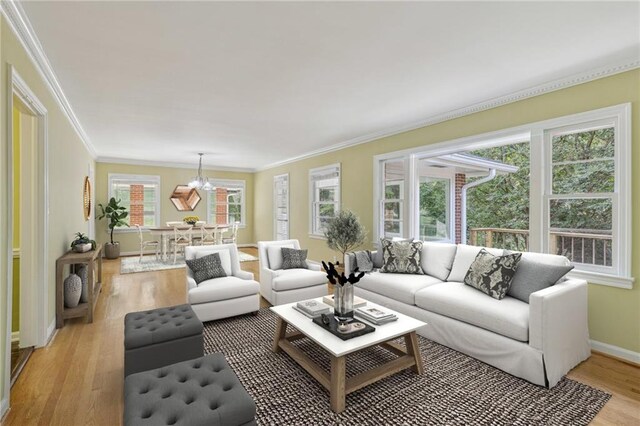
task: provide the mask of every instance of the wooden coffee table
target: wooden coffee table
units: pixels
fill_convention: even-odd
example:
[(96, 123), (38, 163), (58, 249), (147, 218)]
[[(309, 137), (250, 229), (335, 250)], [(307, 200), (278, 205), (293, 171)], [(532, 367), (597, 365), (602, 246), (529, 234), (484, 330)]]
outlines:
[[(346, 395), (384, 378), (411, 367), (418, 375), (423, 373), (423, 365), (415, 331), (426, 325), (426, 323), (394, 311), (399, 320), (379, 326), (375, 325), (375, 332), (344, 341), (312, 322), (312, 320), (292, 308), (294, 303), (269, 308), (278, 315), (272, 351), (277, 352), (281, 350), (286, 353), (330, 392), (330, 404), (333, 411), (340, 414), (345, 408), (345, 399)], [(379, 346), (395, 354), (397, 358), (365, 372), (346, 378), (345, 360), (347, 355), (373, 346)], [(307, 337), (329, 353), (331, 361), (331, 373), (324, 370), (302, 351), (290, 342)], [(390, 341), (404, 336), (404, 347)], [(297, 331), (286, 333), (287, 324), (291, 325)], [(367, 306), (380, 306), (368, 301)], [(388, 311), (392, 311), (384, 306), (380, 308)]]

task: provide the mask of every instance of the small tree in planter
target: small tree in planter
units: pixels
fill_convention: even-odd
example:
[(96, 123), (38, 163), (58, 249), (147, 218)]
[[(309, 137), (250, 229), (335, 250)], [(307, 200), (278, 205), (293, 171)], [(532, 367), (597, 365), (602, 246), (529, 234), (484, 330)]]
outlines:
[(335, 218), (329, 219), (324, 235), (327, 239), (327, 244), (330, 249), (341, 252), (343, 261), (346, 253), (361, 245), (366, 241), (367, 233), (356, 215), (352, 212), (348, 210), (341, 210)]
[(105, 256), (109, 259), (118, 259), (120, 252), (119, 242), (114, 242), (113, 237), (114, 230), (116, 227), (129, 226), (124, 219), (128, 216), (128, 212), (126, 211), (126, 207), (120, 205), (121, 201), (112, 197), (107, 205), (98, 204), (100, 211), (100, 213), (97, 218), (100, 219), (106, 218), (108, 221), (108, 226), (110, 230), (110, 242), (105, 244)]

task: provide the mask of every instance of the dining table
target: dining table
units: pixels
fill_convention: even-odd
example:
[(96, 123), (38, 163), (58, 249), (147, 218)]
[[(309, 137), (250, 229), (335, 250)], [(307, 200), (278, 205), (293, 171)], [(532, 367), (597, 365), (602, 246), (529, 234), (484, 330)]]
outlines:
[[(167, 226), (162, 226), (158, 227), (153, 227), (147, 228), (151, 235), (160, 237), (161, 259), (165, 263), (168, 259), (169, 243), (174, 235), (174, 228)], [(223, 235), (226, 232), (230, 229), (230, 225), (215, 225), (216, 229), (215, 234), (216, 244), (221, 244)], [(198, 237), (200, 233), (200, 228), (195, 226), (192, 230), (192, 237)], [(206, 227), (212, 226), (210, 224)]]

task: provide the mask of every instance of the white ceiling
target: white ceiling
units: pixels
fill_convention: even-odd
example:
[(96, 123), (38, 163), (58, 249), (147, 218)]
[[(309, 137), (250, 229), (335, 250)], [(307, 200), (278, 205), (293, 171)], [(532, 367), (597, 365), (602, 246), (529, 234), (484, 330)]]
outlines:
[(258, 168), (333, 145), (406, 126), (433, 116), (596, 68), (640, 58), (640, 2), (496, 3), (307, 3), (107, 2), (26, 2), (21, 3), (70, 103), (100, 158), (197, 164), (197, 152), (206, 152), (205, 166)]

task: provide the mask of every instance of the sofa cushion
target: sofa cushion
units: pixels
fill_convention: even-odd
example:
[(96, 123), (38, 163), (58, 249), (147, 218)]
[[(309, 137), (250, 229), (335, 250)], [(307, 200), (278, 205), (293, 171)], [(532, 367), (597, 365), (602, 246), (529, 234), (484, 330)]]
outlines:
[(500, 300), (505, 297), (511, 285), (513, 278), (517, 270), (522, 253), (512, 253), (501, 256), (494, 256), (485, 249), (481, 249), (465, 276), (464, 283), (496, 299)]
[(421, 265), (424, 272), (443, 281), (447, 279), (450, 273), (456, 252), (457, 248), (455, 244), (445, 243), (423, 242), (423, 246), (421, 258)]
[(565, 275), (574, 268), (565, 256), (550, 255), (538, 253), (523, 253), (516, 273), (511, 284), (508, 295), (529, 304), (529, 296), (533, 293), (553, 285)]
[(413, 242), (381, 240), (383, 252), (383, 265), (379, 272), (390, 273), (423, 274), (420, 258), (422, 251), (422, 241)]
[(281, 247), (282, 257), (282, 269), (296, 269), (300, 268), (307, 269), (307, 264), (306, 260), (307, 256), (307, 249), (296, 249), (285, 247)]
[(224, 271), (228, 276), (233, 274), (231, 260), (231, 256), (227, 248), (217, 248), (213, 247), (205, 249), (199, 249), (195, 254), (195, 259), (199, 259), (206, 256), (214, 253), (218, 253), (222, 267), (223, 267)]
[(267, 247), (268, 258), (269, 264), (269, 269), (276, 270), (282, 269), (283, 257), (282, 252), (282, 248), (295, 248), (293, 243), (284, 243), (282, 244), (272, 244)]
[(186, 259), (187, 266), (191, 271), (196, 282), (196, 283), (215, 278), (225, 277), (227, 275), (222, 266), (219, 253), (214, 253), (195, 259)]
[(229, 276), (222, 278), (218, 278), (204, 281), (199, 284), (197, 288), (190, 289), (188, 293), (189, 304), (207, 303), (215, 301), (225, 300), (254, 295), (259, 292), (259, 285), (256, 281), (250, 280), (244, 280), (234, 276)]
[(436, 278), (426, 275), (398, 274), (372, 272), (364, 276), (356, 285), (361, 288), (390, 298), (410, 305), (415, 305), (414, 295), (418, 290), (438, 284), (447, 284)]
[(328, 281), (326, 274), (324, 272), (298, 268), (300, 269), (284, 269), (276, 271), (276, 275), (272, 281), (272, 289), (276, 291), (283, 291), (310, 287), (318, 285), (325, 285)]
[(436, 285), (420, 289), (415, 295), (415, 301), (417, 306), (426, 310), (471, 324), (519, 341), (527, 342), (529, 338), (528, 330), (529, 326), (529, 305), (521, 301), (508, 296), (501, 300), (494, 299), (462, 283), (449, 282), (441, 285)]
[[(480, 251), (484, 247), (459, 244), (458, 243), (451, 271), (446, 281), (459, 282), (463, 282), (466, 275), (471, 265)], [(501, 249), (487, 248), (486, 250), (490, 253), (496, 256), (502, 255), (504, 251)]]

